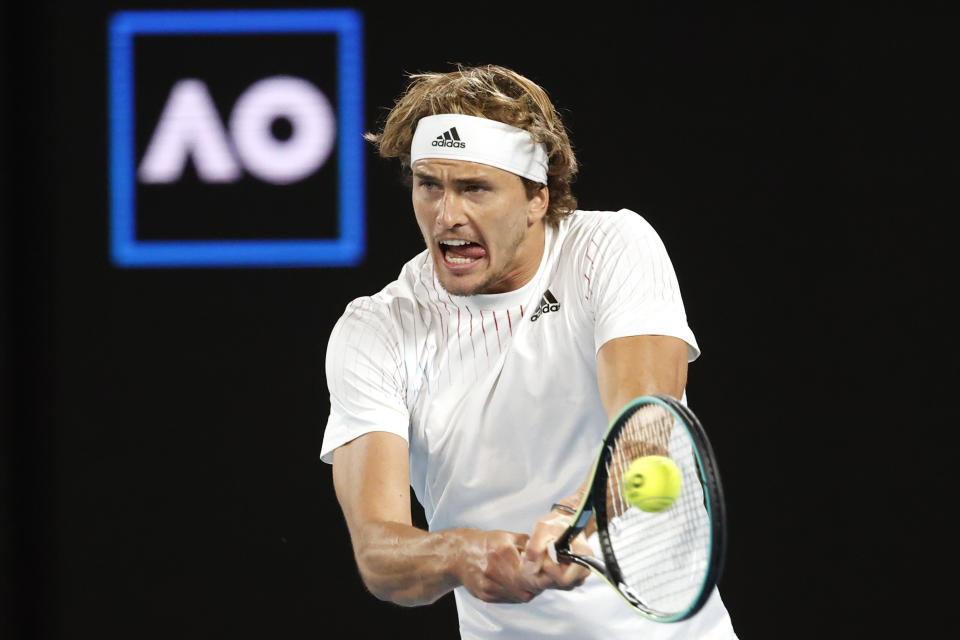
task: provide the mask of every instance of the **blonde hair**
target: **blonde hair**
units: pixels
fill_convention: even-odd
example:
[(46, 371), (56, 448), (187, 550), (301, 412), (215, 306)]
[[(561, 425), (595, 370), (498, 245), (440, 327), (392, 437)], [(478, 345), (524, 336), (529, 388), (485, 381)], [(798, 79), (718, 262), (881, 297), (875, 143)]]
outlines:
[[(410, 146), (419, 120), (426, 116), (449, 113), (464, 114), (499, 121), (528, 131), (536, 142), (546, 145), (548, 157), (548, 184), (551, 201), (545, 218), (553, 224), (576, 209), (577, 201), (571, 190), (571, 184), (577, 172), (578, 165), (565, 128), (546, 92), (536, 83), (509, 69), (494, 65), (463, 67), (458, 65), (457, 70), (446, 73), (427, 73), (411, 74), (407, 88), (389, 113), (380, 134), (366, 134), (365, 138), (376, 145), (380, 156), (387, 158), (399, 158), (405, 173), (410, 171)], [(529, 198), (543, 185), (522, 177)]]

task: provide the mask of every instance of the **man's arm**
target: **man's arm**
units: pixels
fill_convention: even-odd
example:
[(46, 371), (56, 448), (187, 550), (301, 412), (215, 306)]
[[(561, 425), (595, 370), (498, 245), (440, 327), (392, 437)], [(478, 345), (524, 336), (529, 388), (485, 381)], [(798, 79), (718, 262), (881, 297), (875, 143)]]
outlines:
[[(683, 394), (686, 382), (688, 345), (683, 340), (668, 336), (645, 335), (617, 338), (605, 343), (600, 349), (597, 356), (598, 382), (601, 399), (610, 422), (616, 417), (624, 405), (640, 395), (667, 394), (679, 399)], [(523, 558), (562, 585), (584, 579), (587, 570), (572, 563), (553, 564), (546, 552), (547, 546), (562, 535), (573, 516), (552, 512), (537, 522)], [(574, 509), (579, 507), (590, 480), (589, 476), (575, 493), (558, 501)]]
[(682, 397), (686, 385), (688, 345), (681, 339), (669, 336), (648, 335), (625, 337), (612, 340), (602, 346), (597, 354), (598, 382), (602, 401), (610, 423), (626, 404), (637, 397), (654, 394), (668, 394), (678, 399)]
[(367, 588), (378, 598), (407, 606), (430, 604), (460, 584), (465, 586), (471, 594), (483, 600), (493, 602), (527, 602), (541, 592), (548, 581), (543, 576), (523, 575), (520, 569), (521, 552), (529, 536), (503, 531), (484, 531), (468, 529), (453, 529), (431, 533), (412, 526), (407, 443), (396, 434), (372, 431), (340, 447), (334, 452), (333, 475), (335, 490), (347, 523), (359, 572)]

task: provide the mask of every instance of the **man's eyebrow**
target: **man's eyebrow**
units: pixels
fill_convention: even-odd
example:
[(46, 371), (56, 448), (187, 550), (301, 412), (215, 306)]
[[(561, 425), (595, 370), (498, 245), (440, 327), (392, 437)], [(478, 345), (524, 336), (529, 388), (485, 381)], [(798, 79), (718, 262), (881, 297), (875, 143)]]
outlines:
[[(451, 180), (456, 186), (473, 185), (489, 185), (490, 181), (487, 177), (479, 175), (477, 176), (470, 176), (463, 178), (458, 178)], [(418, 169), (413, 172), (413, 176), (421, 180), (438, 181), (441, 179), (440, 178), (431, 173)]]
[(453, 182), (458, 185), (485, 184), (489, 184), (490, 182), (486, 177), (480, 176), (473, 176), (464, 178), (454, 179)]

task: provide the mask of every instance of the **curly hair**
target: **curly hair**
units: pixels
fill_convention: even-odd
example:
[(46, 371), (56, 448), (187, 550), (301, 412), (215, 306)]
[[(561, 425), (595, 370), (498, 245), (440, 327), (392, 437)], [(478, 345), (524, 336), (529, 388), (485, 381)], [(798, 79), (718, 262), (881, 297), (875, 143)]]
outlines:
[[(557, 111), (544, 90), (531, 80), (509, 69), (494, 65), (468, 67), (458, 66), (456, 70), (448, 73), (425, 73), (411, 74), (409, 84), (388, 115), (381, 134), (365, 134), (366, 139), (374, 144), (383, 158), (399, 158), (405, 174), (410, 174), (410, 147), (419, 120), (425, 116), (452, 113), (481, 117), (502, 122), (528, 131), (536, 142), (546, 145), (548, 157), (548, 184), (551, 199), (545, 219), (554, 224), (577, 208), (577, 201), (571, 190), (571, 184), (579, 168), (567, 132)], [(544, 186), (521, 176), (529, 198)]]

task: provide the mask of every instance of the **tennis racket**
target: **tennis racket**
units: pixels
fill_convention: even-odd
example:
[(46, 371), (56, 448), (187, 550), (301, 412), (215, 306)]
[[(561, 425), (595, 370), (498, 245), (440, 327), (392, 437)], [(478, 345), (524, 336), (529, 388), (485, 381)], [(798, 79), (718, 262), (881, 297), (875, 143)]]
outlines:
[[(610, 426), (594, 466), (591, 483), (570, 527), (548, 550), (552, 559), (566, 558), (590, 569), (604, 579), (641, 615), (657, 622), (677, 622), (693, 616), (707, 601), (721, 572), (725, 548), (725, 519), (722, 489), (713, 453), (703, 428), (690, 410), (671, 396), (653, 395), (636, 398), (624, 408)], [(643, 511), (629, 503), (624, 496), (623, 476), (634, 459), (653, 454), (667, 456), (680, 468), (682, 483), (680, 494), (668, 508), (658, 512)], [(603, 560), (572, 553), (570, 541), (586, 527), (594, 516)]]

